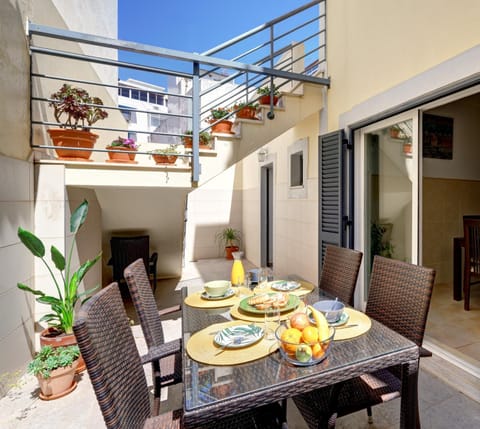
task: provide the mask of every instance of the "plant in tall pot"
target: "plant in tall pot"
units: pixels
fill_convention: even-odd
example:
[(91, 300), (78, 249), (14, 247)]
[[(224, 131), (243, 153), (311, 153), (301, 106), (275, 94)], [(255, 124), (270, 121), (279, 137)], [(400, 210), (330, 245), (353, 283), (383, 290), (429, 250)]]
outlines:
[(79, 347), (77, 345), (61, 346), (62, 347), (43, 346), (40, 351), (28, 365), (27, 371), (37, 377), (41, 389), (40, 398), (46, 400), (56, 399), (66, 395), (75, 389), (77, 384), (74, 378), (80, 355)]
[[(45, 259), (45, 247), (42, 241), (33, 233), (19, 227), (18, 236), (21, 241), (34, 256), (40, 258), (50, 274), (56, 290), (56, 296), (47, 294), (39, 289), (33, 289), (22, 283), (17, 284), (17, 288), (35, 294), (37, 302), (50, 306), (51, 310), (39, 320), (47, 323), (49, 327), (40, 334), (40, 345), (63, 346), (77, 344), (73, 330), (75, 307), (78, 301), (84, 302), (97, 287), (83, 292), (79, 292), (79, 286), (87, 272), (94, 266), (101, 256), (101, 252), (91, 260), (84, 262), (77, 270), (72, 272), (71, 261), (76, 241), (76, 235), (86, 219), (88, 211), (88, 203), (85, 199), (71, 215), (70, 224), (70, 231), (73, 235), (72, 241), (67, 260), (53, 244), (50, 249), (51, 259), (55, 268), (59, 271), (61, 282), (56, 276), (51, 265)], [(86, 369), (82, 358), (79, 363), (78, 372)]]
[(217, 233), (215, 238), (218, 243), (224, 246), (225, 250), (226, 259), (233, 260), (233, 252), (237, 252), (239, 250), (239, 246), (241, 241), (241, 233), (239, 230), (229, 227), (227, 227)]
[(135, 140), (130, 138), (124, 138), (119, 136), (117, 139), (112, 141), (111, 144), (105, 148), (110, 151), (108, 153), (109, 158), (106, 162), (112, 162), (125, 163), (136, 164), (135, 158), (136, 154), (135, 153), (141, 145), (136, 144)]
[[(104, 104), (101, 99), (97, 97), (91, 97), (87, 91), (81, 88), (72, 87), (70, 84), (64, 84), (59, 90), (51, 95), (51, 99), (49, 106), (53, 108), (56, 121), (60, 124), (60, 128), (47, 130), (54, 145), (57, 146), (56, 151), (59, 158), (65, 160), (79, 160), (84, 161), (89, 159), (94, 145), (99, 136), (89, 131), (89, 127), (98, 121), (108, 117), (108, 113), (100, 107)], [(63, 147), (76, 148), (81, 148), (85, 150), (63, 149)]]

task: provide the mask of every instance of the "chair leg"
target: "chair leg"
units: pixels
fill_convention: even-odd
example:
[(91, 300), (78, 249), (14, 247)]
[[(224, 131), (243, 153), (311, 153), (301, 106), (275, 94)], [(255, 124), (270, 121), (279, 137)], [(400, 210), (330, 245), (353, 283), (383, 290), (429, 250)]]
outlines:
[(465, 311), (469, 311), (470, 309), (469, 302), (470, 304), (470, 277), (469, 275), (465, 275), (464, 278), (464, 288), (463, 286), (464, 292), (464, 309)]
[(372, 408), (371, 406), (368, 406), (367, 409), (368, 423), (371, 424), (373, 423)]

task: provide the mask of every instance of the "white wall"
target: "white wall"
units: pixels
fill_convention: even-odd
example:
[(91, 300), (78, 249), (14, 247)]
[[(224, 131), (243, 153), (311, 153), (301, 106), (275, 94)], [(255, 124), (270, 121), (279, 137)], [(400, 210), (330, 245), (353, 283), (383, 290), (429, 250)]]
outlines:
[(478, 131), (478, 124), (480, 116), (480, 95), (475, 95), (457, 101), (428, 111), (428, 113), (453, 118), (453, 160), (446, 160), (427, 158), (423, 158), (423, 173), (424, 177), (457, 179), (470, 180), (480, 180), (480, 170), (479, 166), (480, 152), (480, 141)]

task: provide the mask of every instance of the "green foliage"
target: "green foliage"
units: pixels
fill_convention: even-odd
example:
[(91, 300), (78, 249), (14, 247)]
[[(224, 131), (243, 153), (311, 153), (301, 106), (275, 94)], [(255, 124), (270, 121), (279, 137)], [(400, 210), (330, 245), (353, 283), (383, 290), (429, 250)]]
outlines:
[[(212, 137), (210, 133), (206, 131), (204, 131), (199, 133), (199, 139), (200, 143), (206, 145), (210, 145)], [(193, 134), (193, 130), (187, 130), (183, 132), (186, 135), (182, 137), (182, 142), (186, 143), (185, 142), (186, 137), (187, 137), (191, 138)]]
[[(262, 95), (270, 95), (271, 91), (271, 87), (270, 85), (266, 85), (257, 89), (257, 94)], [(275, 96), (279, 96), (280, 93), (279, 93), (278, 89), (274, 84), (273, 89), (273, 95)]]
[(178, 155), (179, 153), (177, 146), (178, 145), (172, 144), (171, 145), (153, 150), (148, 153), (154, 154), (167, 155)]
[(255, 109), (256, 109), (260, 106), (259, 105), (258, 103), (251, 103), (241, 102), (234, 105), (234, 109), (237, 110), (241, 109), (245, 107), (249, 107)]
[(42, 241), (32, 233), (19, 227), (17, 234), (21, 241), (33, 255), (41, 259), (47, 268), (56, 287), (57, 296), (52, 296), (46, 295), (42, 290), (34, 290), (22, 283), (18, 283), (17, 287), (22, 290), (29, 292), (37, 296), (36, 301), (50, 306), (52, 312), (45, 315), (40, 319), (68, 334), (73, 333), (73, 329), (75, 305), (80, 298), (85, 297), (95, 290), (95, 288), (82, 293), (78, 293), (78, 288), (85, 275), (90, 269), (100, 258), (101, 252), (92, 260), (88, 260), (81, 265), (77, 270), (71, 273), (71, 260), (76, 240), (76, 234), (85, 221), (88, 211), (88, 203), (85, 199), (75, 210), (72, 215), (70, 221), (70, 232), (74, 235), (67, 261), (64, 256), (56, 247), (52, 245), (50, 251), (51, 255), (51, 259), (55, 267), (60, 273), (63, 284), (61, 288), (50, 265), (47, 262), (45, 258), (45, 247)]
[(213, 119), (215, 121), (226, 117), (230, 114), (231, 110), (228, 108), (223, 107), (219, 107), (217, 108), (211, 109), (211, 119)]
[(57, 347), (47, 346), (43, 346), (41, 350), (29, 364), (27, 368), (28, 372), (36, 376), (40, 375), (44, 378), (49, 378), (52, 371), (56, 369), (70, 366), (80, 355), (79, 347), (76, 345), (71, 345), (69, 346), (63, 346)]
[(394, 253), (394, 247), (390, 241), (385, 239), (385, 235), (387, 231), (387, 229), (384, 225), (373, 222), (371, 229), (371, 252), (372, 262), (374, 255), (378, 255), (389, 258), (392, 258)]
[(226, 247), (234, 246), (235, 245), (239, 245), (241, 241), (241, 233), (240, 231), (230, 227), (227, 227), (220, 231), (216, 235), (216, 241), (221, 244), (222, 244)]
[(64, 84), (59, 90), (51, 95), (52, 100), (48, 105), (54, 109), (54, 115), (57, 122), (61, 123), (63, 128), (68, 128), (75, 129), (79, 127), (84, 128), (86, 122), (89, 126), (98, 121), (108, 117), (108, 113), (100, 107), (104, 104), (101, 99), (97, 97), (91, 97), (85, 89), (73, 87), (67, 84)]

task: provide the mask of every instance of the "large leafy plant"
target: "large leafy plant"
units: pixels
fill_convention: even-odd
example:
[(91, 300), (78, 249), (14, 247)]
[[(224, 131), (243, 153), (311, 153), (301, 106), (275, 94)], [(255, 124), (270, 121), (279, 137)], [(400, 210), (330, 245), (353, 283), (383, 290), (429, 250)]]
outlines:
[(76, 234), (85, 221), (88, 211), (88, 203), (85, 199), (75, 210), (72, 215), (70, 221), (70, 232), (74, 234), (67, 261), (64, 256), (53, 244), (50, 249), (51, 259), (55, 267), (60, 273), (63, 284), (62, 287), (59, 283), (50, 264), (45, 260), (45, 247), (42, 241), (32, 233), (19, 227), (18, 230), (18, 236), (23, 244), (28, 248), (33, 255), (41, 259), (47, 268), (51, 276), (56, 288), (57, 296), (51, 296), (46, 294), (40, 290), (34, 290), (22, 283), (18, 283), (17, 287), (22, 290), (27, 291), (37, 296), (36, 301), (50, 306), (52, 311), (41, 318), (40, 321), (44, 321), (67, 334), (73, 333), (73, 329), (75, 306), (78, 300), (82, 298), (88, 299), (89, 294), (97, 288), (95, 288), (79, 293), (78, 288), (85, 275), (90, 269), (100, 258), (101, 252), (93, 259), (85, 262), (75, 271), (71, 273), (71, 261), (76, 239)]

